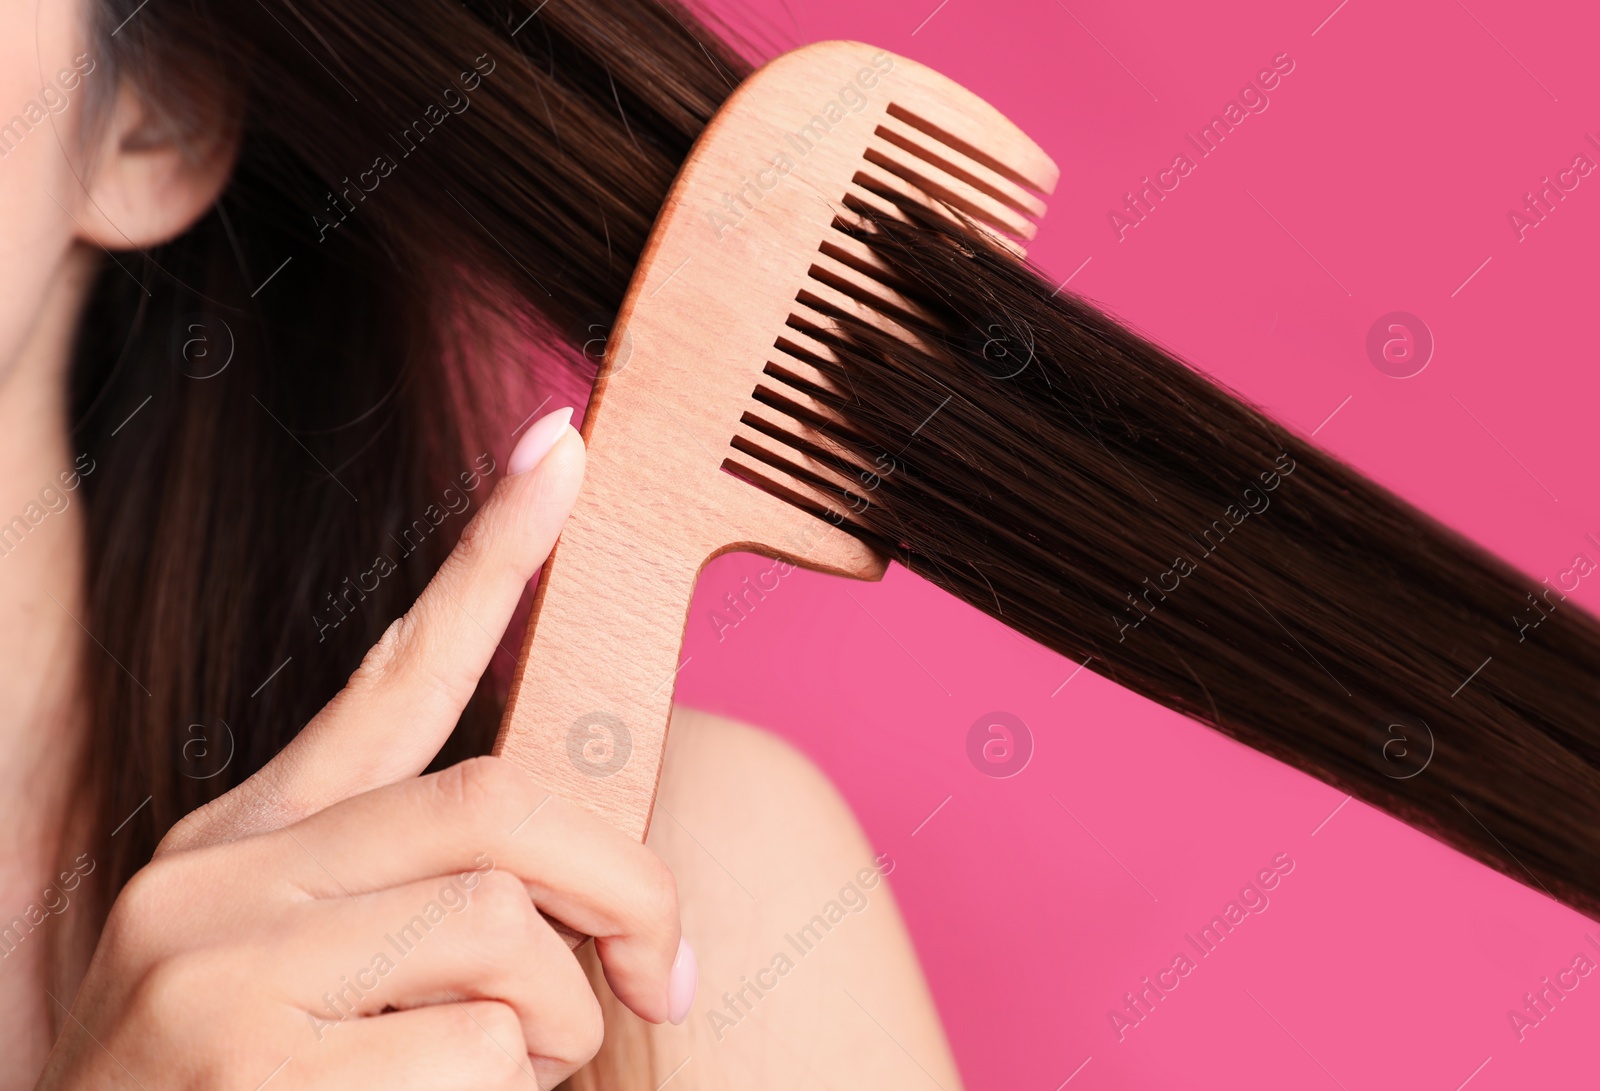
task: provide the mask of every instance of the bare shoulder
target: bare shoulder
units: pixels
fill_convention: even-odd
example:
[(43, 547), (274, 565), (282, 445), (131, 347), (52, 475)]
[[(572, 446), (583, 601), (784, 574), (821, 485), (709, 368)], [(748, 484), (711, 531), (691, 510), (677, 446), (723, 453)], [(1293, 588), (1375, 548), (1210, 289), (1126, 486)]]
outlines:
[[(799, 750), (774, 734), (705, 712), (679, 706), (674, 710), (658, 803), (727, 828), (722, 833), (731, 846), (771, 846), (775, 837), (802, 860), (820, 860), (826, 857), (870, 855), (865, 838), (846, 802), (823, 773)], [(674, 820), (669, 814), (662, 819), (670, 827)]]
[(700, 987), (692, 1015), (683, 1027), (655, 1030), (656, 1050), (668, 1069), (688, 1056), (697, 1089), (769, 1084), (781, 1075), (786, 1086), (960, 1088), (959, 1078), (892, 892), (893, 859), (874, 851), (845, 801), (815, 765), (788, 743), (759, 729), (680, 707), (674, 715), (649, 843), (671, 866), (678, 880), (686, 935), (700, 958)]

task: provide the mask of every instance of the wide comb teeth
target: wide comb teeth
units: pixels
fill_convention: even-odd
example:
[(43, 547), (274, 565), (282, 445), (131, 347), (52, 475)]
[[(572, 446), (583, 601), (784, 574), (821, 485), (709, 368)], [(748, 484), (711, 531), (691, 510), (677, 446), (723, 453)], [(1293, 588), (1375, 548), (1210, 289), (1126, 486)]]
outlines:
[[(1032, 192), (1022, 176), (989, 157), (978, 158), (982, 153), (938, 130), (936, 126), (890, 103), (887, 117), (876, 127), (875, 134), (884, 141), (908, 152), (944, 174), (1038, 221), (1046, 212), (1046, 204)], [(982, 214), (974, 208), (972, 215)]]
[(925, 105), (920, 114), (897, 102), (890, 102), (876, 127), (842, 203), (854, 212), (909, 221), (908, 205), (950, 222), (949, 209), (954, 208), (991, 234), (994, 241), (1020, 258), (1026, 257), (1022, 244), (1032, 239), (1047, 208), (1039, 194), (1048, 192), (1054, 185), (1053, 165), (1041, 171), (1038, 164), (1009, 165), (1001, 158), (960, 137), (934, 119), (942, 114), (937, 104)]
[(1018, 253), (1034, 230), (1057, 171), (1046, 155), (992, 107), (936, 72), (858, 42), (827, 42), (794, 51), (754, 73), (723, 105), (692, 149), (658, 216), (620, 311), (583, 425), (588, 454), (585, 482), (541, 578), (497, 749), (562, 796), (581, 802), (639, 839), (648, 827), (682, 644), (686, 614), (701, 565), (726, 549), (760, 550), (817, 570), (863, 579), (880, 578), (889, 562), (855, 522), (870, 502), (881, 467), (855, 456), (840, 409), (853, 401), (838, 352), (843, 324), (859, 322), (909, 345), (944, 335), (908, 285), (862, 239), (863, 214), (920, 222), (929, 216), (972, 223)]
[(935, 320), (907, 291), (905, 282), (865, 241), (849, 231), (876, 216), (912, 222), (912, 209), (962, 227), (952, 208), (1020, 259), (1026, 255), (1022, 244), (1033, 238), (1047, 207), (1039, 195), (1053, 186), (1054, 176), (1032, 164), (1012, 165), (939, 124), (937, 107), (918, 114), (897, 101), (889, 102), (839, 203), (860, 216), (839, 215), (821, 242), (787, 321), (751, 397), (755, 405), (743, 414), (722, 468), (757, 487), (849, 531), (860, 530), (850, 517), (865, 509), (875, 471), (833, 438), (851, 431), (834, 404), (849, 397), (836, 378), (839, 355), (820, 337), (840, 330), (839, 317), (848, 315), (909, 344), (931, 349), (922, 331), (935, 329)]

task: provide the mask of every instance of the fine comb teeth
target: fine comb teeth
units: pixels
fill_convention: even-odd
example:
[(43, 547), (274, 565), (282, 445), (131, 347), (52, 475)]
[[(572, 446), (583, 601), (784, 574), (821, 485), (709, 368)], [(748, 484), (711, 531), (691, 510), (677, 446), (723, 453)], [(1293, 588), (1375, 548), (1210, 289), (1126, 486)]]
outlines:
[[(776, 555), (807, 568), (864, 579), (880, 579), (888, 562), (850, 533), (845, 491), (860, 483), (839, 470), (828, 431), (843, 425), (816, 393), (834, 385), (818, 365), (834, 356), (820, 339), (844, 312), (910, 338), (898, 323), (919, 313), (869, 248), (839, 228), (853, 213), (907, 219), (907, 204), (946, 216), (957, 208), (1020, 256), (1059, 174), (1053, 162), (1004, 116), (960, 86), (915, 62), (856, 42), (826, 42), (796, 50), (764, 66), (732, 95), (699, 138), (665, 201), (622, 305), (582, 427), (589, 454), (585, 484), (540, 583), (495, 751), (516, 762), (553, 791), (588, 807), (640, 840), (649, 828), (665, 739), (687, 613), (697, 573), (710, 558), (733, 549)], [(771, 590), (748, 582), (738, 590), (745, 608)]]

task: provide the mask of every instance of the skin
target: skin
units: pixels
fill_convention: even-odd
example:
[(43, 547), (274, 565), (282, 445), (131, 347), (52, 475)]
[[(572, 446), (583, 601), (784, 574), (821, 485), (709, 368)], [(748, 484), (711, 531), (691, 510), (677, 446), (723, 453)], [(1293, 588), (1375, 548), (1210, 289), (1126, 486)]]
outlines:
[[(421, 777), (488, 664), (522, 590), (555, 541), (583, 478), (583, 442), (567, 428), (533, 469), (501, 480), (428, 590), (372, 650), (345, 689), (249, 782), (180, 822), (117, 900), (101, 933), (52, 962), (47, 943), (23, 943), (0, 964), (0, 1089), (257, 1087), (516, 1088), (552, 1086), (591, 1058), (601, 1042), (601, 1007), (579, 964), (540, 911), (593, 935), (605, 979), (598, 987), (650, 1027), (656, 1054), (682, 1087), (960, 1087), (960, 1082), (895, 903), (853, 816), (825, 779), (795, 751), (758, 731), (685, 710), (675, 712), (655, 825), (644, 847), (495, 758), (481, 758)], [(66, 401), (69, 344), (102, 252), (144, 249), (179, 234), (205, 212), (226, 182), (235, 151), (226, 133), (180, 147), (127, 86), (110, 89), (104, 126), (83, 125), (92, 72), (69, 103), (0, 158), (0, 514), (20, 512), (73, 461)], [(104, 654), (85, 634), (83, 510), (77, 501), (46, 519), (0, 562), (0, 824), (10, 835), (0, 861), (0, 906), (6, 919), (50, 885), (73, 835), (72, 776), (87, 735), (80, 680), (85, 656)], [(0, 0), (0, 121), (86, 51), (82, 0)], [(785, 939), (866, 869), (875, 875), (864, 902), (789, 972), (730, 1029), (709, 1017), (745, 977), (770, 966)], [(698, 948), (702, 992), (682, 1026), (669, 1025), (669, 974), (683, 934)], [(385, 940), (432, 904), (433, 926), (402, 954)], [(358, 998), (330, 1012), (326, 997), (352, 978), (363, 985)]]
[[(768, 733), (692, 710), (678, 710), (672, 722), (657, 811), (648, 840), (678, 878), (682, 924), (700, 956), (700, 988), (692, 1016), (683, 1024), (651, 1027), (663, 1076), (687, 1057), (688, 1063), (668, 1088), (689, 1077), (686, 1086), (701, 1091), (898, 1088), (907, 1091), (958, 1091), (963, 1086), (891, 889), (895, 864), (872, 848), (844, 800), (814, 765)], [(786, 940), (841, 896), (855, 903), (807, 955), (798, 955)], [(708, 1016), (726, 1012), (724, 995), (758, 975), (776, 982), (732, 1028)], [(779, 978), (769, 971), (780, 951), (790, 956), (795, 968)], [(880, 859), (887, 874), (870, 887), (858, 879)], [(862, 896), (840, 894), (854, 880)]]

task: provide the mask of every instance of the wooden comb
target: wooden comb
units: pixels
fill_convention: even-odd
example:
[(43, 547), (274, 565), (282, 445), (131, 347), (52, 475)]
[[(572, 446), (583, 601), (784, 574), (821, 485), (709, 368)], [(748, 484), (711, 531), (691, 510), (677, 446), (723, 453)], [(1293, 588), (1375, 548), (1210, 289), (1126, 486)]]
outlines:
[(852, 313), (895, 331), (895, 317), (917, 313), (866, 245), (835, 228), (857, 214), (904, 217), (907, 203), (945, 215), (955, 207), (1018, 253), (1034, 232), (1059, 173), (1050, 159), (1003, 115), (952, 81), (908, 59), (857, 42), (833, 41), (797, 49), (765, 65), (732, 94), (695, 144), (666, 199), (620, 309), (582, 426), (589, 456), (584, 486), (541, 579), (495, 749), (552, 790), (597, 812), (636, 838), (644, 839), (653, 809), (688, 607), (699, 570), (710, 558), (732, 549), (765, 553), (811, 569), (863, 579), (881, 578), (887, 560), (848, 532), (847, 500), (861, 484), (814, 457), (838, 420), (811, 392), (834, 386), (808, 359), (832, 359), (829, 348), (806, 332), (831, 328), (830, 310)]

